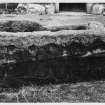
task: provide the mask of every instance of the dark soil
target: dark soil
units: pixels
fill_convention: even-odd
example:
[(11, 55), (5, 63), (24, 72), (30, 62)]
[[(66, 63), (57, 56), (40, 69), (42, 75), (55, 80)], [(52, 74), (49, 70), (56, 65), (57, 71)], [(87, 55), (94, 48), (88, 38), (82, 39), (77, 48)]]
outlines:
[(40, 31), (45, 30), (45, 28), (44, 28), (39, 24), (35, 22), (27, 21), (7, 21), (9, 22), (4, 22), (2, 23), (1, 21), (0, 26), (0, 31), (7, 32), (27, 32)]
[[(40, 85), (48, 84), (50, 83), (57, 84), (66, 82), (66, 83), (70, 82), (70, 83), (74, 82), (87, 81), (96, 80), (100, 80), (105, 79), (105, 52), (103, 52), (105, 48), (104, 42), (98, 39), (91, 44), (88, 45), (90, 46), (86, 46), (81, 43), (72, 42), (72, 43), (64, 45), (48, 44), (44, 46), (34, 46), (36, 45), (29, 46), (27, 50), (25, 49), (20, 49), (14, 46), (6, 46), (7, 49), (7, 53), (1, 53), (1, 63), (0, 69), (1, 82), (1, 86), (6, 87), (19, 87), (23, 85), (29, 85), (29, 83)], [(87, 55), (88, 52), (90, 52), (90, 55)], [(4, 63), (2, 60), (2, 59), (4, 59)], [(97, 51), (99, 50), (100, 52)]]

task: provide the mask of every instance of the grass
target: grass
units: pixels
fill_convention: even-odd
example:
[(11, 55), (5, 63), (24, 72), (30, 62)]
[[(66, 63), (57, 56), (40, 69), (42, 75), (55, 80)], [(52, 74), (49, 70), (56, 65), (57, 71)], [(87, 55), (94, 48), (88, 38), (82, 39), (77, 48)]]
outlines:
[(55, 85), (51, 84), (42, 86), (33, 85), (27, 86), (23, 86), (22, 88), (18, 89), (9, 89), (11, 88), (6, 89), (2, 89), (1, 93), (0, 94), (0, 102), (17, 102), (15, 103), (23, 102), (27, 103), (32, 102), (30, 103), (43, 102), (105, 102), (105, 81), (94, 81), (92, 82), (85, 82), (75, 83), (69, 84), (71, 83), (65, 84), (61, 84)]

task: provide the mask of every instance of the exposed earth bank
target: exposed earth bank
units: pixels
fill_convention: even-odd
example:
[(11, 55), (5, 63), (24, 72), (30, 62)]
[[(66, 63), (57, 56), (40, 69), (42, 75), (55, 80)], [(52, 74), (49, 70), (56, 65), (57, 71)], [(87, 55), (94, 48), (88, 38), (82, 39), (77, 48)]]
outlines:
[(31, 82), (33, 82), (39, 84), (43, 84), (51, 82), (52, 83), (71, 82), (82, 81), (86, 80), (87, 81), (92, 79), (93, 80), (102, 79), (104, 78), (105, 60), (105, 32), (104, 25), (99, 22), (93, 21), (92, 22), (88, 21), (87, 23), (75, 24), (64, 25), (64, 26), (60, 25), (56, 26), (52, 25), (46, 25), (46, 26), (37, 21), (28, 21), (26, 20), (22, 21), (16, 20), (15, 22), (13, 19), (9, 20), (8, 20), (0, 22), (0, 67), (1, 86), (6, 86), (4, 87), (13, 86), (18, 87), (17, 82), (19, 86), (23, 84), (26, 85)]

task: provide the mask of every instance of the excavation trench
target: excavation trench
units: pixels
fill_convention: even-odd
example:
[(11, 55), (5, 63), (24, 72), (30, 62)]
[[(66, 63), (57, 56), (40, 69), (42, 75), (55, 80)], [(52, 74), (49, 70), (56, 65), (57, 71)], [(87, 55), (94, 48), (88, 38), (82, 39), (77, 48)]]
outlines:
[(18, 87), (24, 85), (35, 84), (42, 85), (50, 83), (59, 83), (76, 82), (94, 80), (105, 79), (105, 43), (98, 39), (91, 44), (87, 46), (83, 45), (84, 44), (73, 43), (65, 45), (65, 46), (53, 44), (49, 44), (44, 46), (40, 46), (40, 47), (34, 45), (30, 46), (29, 46), (27, 50), (21, 50), (13, 46), (8, 46), (8, 52), (10, 53), (4, 53), (4, 59), (2, 54), (1, 58), (2, 56), (1, 64), (0, 68), (1, 86), (6, 87)]
[[(94, 80), (105, 79), (105, 35), (104, 37), (105, 31), (99, 30), (98, 31), (90, 30), (89, 26), (85, 25), (85, 26), (78, 25), (80, 26), (62, 27), (46, 28), (41, 25), (37, 23), (26, 21), (9, 21), (7, 22), (1, 22), (0, 25), (0, 79), (0, 86), (5, 87), (19, 87), (23, 85), (35, 84), (42, 85), (50, 83), (61, 83), (72, 82), (85, 81)], [(31, 33), (25, 33), (23, 32), (33, 32)]]

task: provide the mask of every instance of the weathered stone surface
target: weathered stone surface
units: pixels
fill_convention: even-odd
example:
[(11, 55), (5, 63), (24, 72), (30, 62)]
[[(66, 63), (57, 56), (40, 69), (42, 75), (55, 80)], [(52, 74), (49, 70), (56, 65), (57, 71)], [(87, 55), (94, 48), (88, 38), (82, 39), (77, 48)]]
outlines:
[(45, 14), (45, 7), (43, 5), (39, 4), (32, 4), (34, 3), (31, 4), (23, 3), (21, 4), (22, 3), (18, 4), (17, 9), (16, 9), (19, 15), (20, 13), (23, 14), (28, 14), (26, 13), (30, 14), (28, 13), (32, 14), (36, 14), (40, 15)]
[(53, 4), (47, 4), (49, 5), (45, 5), (46, 10), (46, 14), (48, 14), (53, 15), (55, 12), (55, 5)]
[(97, 30), (97, 29), (101, 31), (102, 29), (102, 31), (105, 30), (105, 28), (104, 24), (100, 23), (101, 22), (92, 21), (90, 22), (89, 23), (89, 28), (92, 29)]
[(32, 4), (21, 3), (23, 4), (18, 4), (16, 11), (17, 11), (19, 15), (20, 13), (23, 14), (34, 14), (41, 15), (50, 14), (51, 15), (52, 13), (52, 16), (55, 12), (55, 7), (56, 9), (55, 4), (51, 3), (37, 4), (30, 3)]
[(28, 8), (27, 9), (28, 13), (29, 13), (33, 14), (31, 13), (38, 14), (42, 14), (40, 15), (45, 14), (45, 7), (43, 5), (39, 4), (28, 4)]
[(104, 4), (94, 4), (92, 11), (93, 14), (103, 14), (103, 12), (105, 9), (105, 8)]

